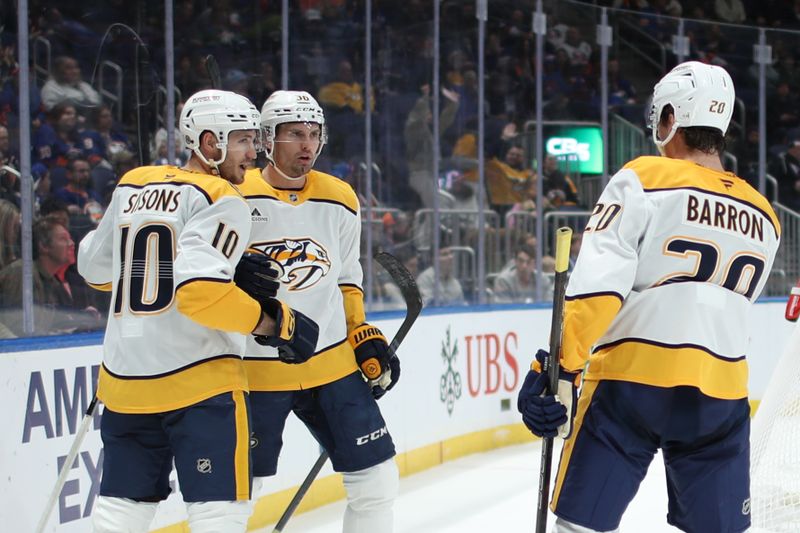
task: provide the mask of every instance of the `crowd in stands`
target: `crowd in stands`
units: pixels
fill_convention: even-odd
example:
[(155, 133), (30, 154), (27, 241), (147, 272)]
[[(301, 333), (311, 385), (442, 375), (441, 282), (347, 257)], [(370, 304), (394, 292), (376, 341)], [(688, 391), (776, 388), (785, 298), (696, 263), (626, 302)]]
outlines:
[[(585, 212), (595, 198), (581, 198), (581, 176), (550, 155), (537, 166), (526, 124), (535, 117), (535, 37), (529, 27), (534, 0), (491, 3), (485, 43), (486, 80), (484, 132), (486, 191), (478, 195), (478, 115), (477, 34), (474, 2), (441, 2), (441, 95), (432, 95), (433, 36), (429, 1), (382, 2), (373, 6), (373, 53), (372, 90), (367, 99), (364, 83), (364, 3), (348, 0), (302, 0), (291, 3), (290, 86), (313, 93), (325, 110), (331, 139), (316, 166), (352, 184), (364, 205), (373, 206), (376, 245), (401, 255), (414, 267), (429, 302), (433, 285), (430, 240), (433, 228), (421, 228), (424, 212), (435, 204), (462, 213), (447, 223), (467, 227), (461, 238), (453, 240), (460, 229), (449, 227), (440, 256), (440, 305), (476, 301), (477, 280), (458, 278), (464, 250), (477, 249), (477, 219), (465, 213), (482, 208), (497, 212), (497, 222), (487, 226), (488, 259), (487, 297), (493, 302), (529, 301), (535, 292), (532, 247), (537, 203), (546, 211)], [(110, 0), (89, 8), (79, 2), (31, 1), (31, 38), (47, 40), (52, 56), (47, 74), (33, 69), (30, 101), (35, 209), (36, 305), (61, 310), (73, 323), (52, 317), (40, 322), (47, 333), (85, 329), (100, 322), (107, 305), (76, 279), (73, 246), (99, 221), (119, 177), (138, 164), (183, 164), (188, 157), (177, 134), (175, 153), (168, 153), (166, 114), (156, 89), (163, 66), (163, 7)], [(578, 9), (574, 2), (563, 11), (550, 1), (543, 71), (545, 120), (594, 121), (600, 120), (600, 56), (595, 37), (595, 6), (623, 9), (617, 12), (669, 46), (674, 27), (664, 16), (706, 20), (685, 23), (691, 58), (728, 67), (740, 87), (746, 115), (738, 119), (741, 129), (732, 133), (728, 149), (738, 157), (738, 174), (756, 182), (758, 150), (756, 71), (751, 58), (755, 32), (746, 40), (730, 39), (731, 24), (755, 24), (771, 28), (800, 30), (800, 1), (768, 0), (595, 0), (582, 16), (561, 16)], [(213, 52), (222, 67), (223, 87), (246, 95), (259, 105), (280, 85), (280, 3), (231, 0), (178, 0), (175, 4), (175, 81), (180, 97), (210, 86), (203, 58)], [(20, 335), (19, 306), (19, 70), (13, 26), (0, 30), (0, 304), (0, 337)], [(776, 196), (782, 204), (800, 210), (800, 35), (774, 35), (772, 64), (767, 67), (769, 171), (777, 180)], [(618, 57), (608, 58), (609, 110), (644, 128), (648, 93), (643, 87), (663, 73), (641, 80), (637, 68)], [(123, 69), (124, 83), (119, 102), (101, 96), (97, 61), (110, 58)], [(365, 115), (372, 115), (373, 178), (372, 197), (366, 198)], [(433, 97), (439, 98), (440, 175), (432, 176), (434, 156)], [(375, 287), (378, 299), (389, 305), (399, 297), (379, 280)], [(137, 29), (138, 34), (111, 25), (120, 20)], [(548, 257), (540, 267), (544, 274), (551, 268)], [(543, 197), (538, 198), (537, 183), (541, 178)], [(542, 287), (546, 299), (552, 287)]]

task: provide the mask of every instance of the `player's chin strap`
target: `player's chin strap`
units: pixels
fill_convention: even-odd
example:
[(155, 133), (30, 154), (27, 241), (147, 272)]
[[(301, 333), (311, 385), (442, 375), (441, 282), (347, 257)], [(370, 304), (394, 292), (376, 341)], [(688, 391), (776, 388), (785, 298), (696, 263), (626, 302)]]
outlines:
[(300, 181), (306, 178), (307, 174), (302, 174), (297, 177), (291, 177), (284, 173), (272, 159), (268, 156), (269, 163), (273, 168), (278, 173), (284, 178), (291, 181)]
[(218, 176), (220, 175), (219, 166), (221, 164), (224, 162), (227, 156), (227, 143), (218, 143), (217, 146), (221, 151), (221, 158), (217, 160), (212, 159), (210, 160), (205, 157), (199, 147), (193, 149), (193, 153), (198, 156), (201, 161), (205, 164), (209, 166), (212, 174)]
[[(272, 166), (281, 176), (290, 181), (299, 181), (306, 178), (307, 174), (303, 174), (297, 177), (293, 177), (289, 176), (280, 169), (272, 156), (272, 149), (270, 149), (269, 145), (266, 145), (264, 150), (267, 160)], [(312, 169), (321, 152), (323, 144), (320, 144), (320, 146), (315, 153), (311, 163), (311, 167)], [(290, 142), (288, 141), (284, 141), (272, 140), (271, 143), (282, 142)]]
[(677, 122), (674, 122), (670, 131), (664, 140), (658, 140), (657, 125), (652, 130), (652, 135), (653, 141), (657, 148), (661, 156), (665, 156), (665, 151), (664, 147), (670, 142), (676, 133), (679, 126)]

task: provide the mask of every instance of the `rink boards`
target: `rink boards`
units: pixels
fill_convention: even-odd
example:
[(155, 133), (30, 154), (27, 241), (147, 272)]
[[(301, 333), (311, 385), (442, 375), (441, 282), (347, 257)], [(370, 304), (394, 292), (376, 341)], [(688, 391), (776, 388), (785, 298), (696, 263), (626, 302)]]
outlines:
[[(535, 349), (546, 346), (549, 333), (550, 311), (549, 306), (518, 306), (455, 308), (425, 310), (398, 351), (402, 361), (402, 376), (398, 386), (381, 400), (382, 410), (398, 450), (398, 462), (402, 475), (420, 471), (465, 454), (522, 441), (531, 437), (519, 422), (515, 399)], [(90, 334), (31, 340), (0, 341), (0, 366), (2, 405), (0, 504), (0, 529), (7, 531), (33, 531), (91, 397), (102, 355), (102, 335)], [(86, 531), (99, 486), (102, 454), (98, 416), (94, 421), (52, 513), (47, 531), (70, 533)], [(251, 527), (258, 527), (275, 521), (319, 454), (319, 447), (296, 418), (290, 417), (284, 436), (284, 446), (277, 474), (262, 487)], [(750, 325), (752, 338), (749, 350), (751, 399), (760, 399), (792, 326), (782, 318), (785, 300), (766, 300), (755, 305)], [(339, 498), (344, 494), (339, 477), (327, 465), (303, 505), (311, 508)], [(153, 530), (178, 532), (185, 515), (180, 495), (175, 492), (159, 510)], [(383, 312), (369, 316), (390, 338), (402, 320), (402, 313)]]

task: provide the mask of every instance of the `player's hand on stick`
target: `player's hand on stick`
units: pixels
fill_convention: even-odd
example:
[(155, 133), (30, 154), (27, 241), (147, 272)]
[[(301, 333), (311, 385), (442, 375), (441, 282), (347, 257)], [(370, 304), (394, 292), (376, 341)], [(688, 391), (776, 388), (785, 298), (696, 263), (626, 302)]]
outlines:
[(255, 299), (260, 302), (276, 297), (280, 284), (280, 274), (276, 267), (276, 263), (265, 254), (245, 252), (236, 267), (234, 281), (238, 287)]
[(533, 369), (527, 375), (518, 395), (518, 410), (522, 415), (523, 421), (532, 433), (540, 437), (551, 438), (557, 436), (567, 439), (572, 432), (572, 421), (577, 405), (577, 391), (581, 372), (571, 372), (559, 367), (558, 391), (555, 395), (547, 392), (548, 374), (541, 371), (545, 360), (549, 355), (547, 351), (540, 349), (536, 355), (536, 362)]
[(256, 342), (262, 345), (277, 347), (280, 360), (287, 363), (296, 364), (305, 362), (314, 355), (319, 334), (319, 328), (316, 322), (304, 314), (291, 308), (279, 300), (272, 298), (261, 302), (263, 312), (274, 321), (274, 333), (270, 335), (259, 334), (258, 328), (254, 333)]
[(357, 327), (349, 334), (348, 339), (354, 349), (357, 364), (368, 382), (376, 399), (381, 397), (398, 382), (400, 374), (400, 362), (398, 358), (391, 350), (382, 332), (376, 327), (366, 323)]

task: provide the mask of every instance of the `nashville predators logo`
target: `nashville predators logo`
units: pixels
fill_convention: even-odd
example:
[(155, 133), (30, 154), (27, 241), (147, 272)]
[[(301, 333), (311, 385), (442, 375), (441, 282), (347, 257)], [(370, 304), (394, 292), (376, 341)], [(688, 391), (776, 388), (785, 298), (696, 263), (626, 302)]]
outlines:
[(292, 239), (287, 238), (279, 241), (273, 241), (262, 243), (254, 243), (252, 246), (262, 251), (279, 264), (280, 281), (288, 285), (288, 290), (293, 291), (305, 290), (313, 286), (329, 272), (331, 264), (327, 250), (311, 238), (303, 237), (304, 238)]

